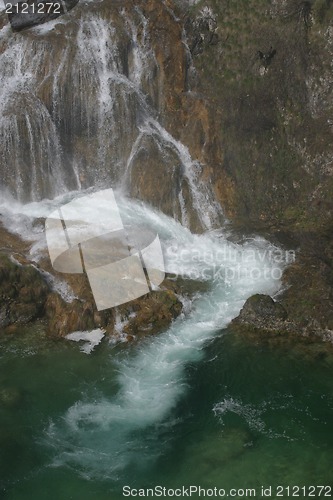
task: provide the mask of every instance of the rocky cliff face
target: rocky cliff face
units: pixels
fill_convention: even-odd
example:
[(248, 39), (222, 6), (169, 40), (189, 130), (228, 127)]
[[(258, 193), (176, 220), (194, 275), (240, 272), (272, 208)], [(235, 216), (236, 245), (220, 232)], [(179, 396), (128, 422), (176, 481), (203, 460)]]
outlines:
[[(332, 228), (333, 162), (332, 120), (333, 96), (332, 64), (333, 30), (333, 3), (329, 0), (289, 0), (279, 1), (251, 0), (245, 3), (212, 0), (195, 2), (191, 6), (181, 3), (182, 10), (189, 20), (187, 32), (196, 71), (195, 89), (204, 99), (213, 129), (210, 135), (218, 146), (212, 148), (209, 159), (215, 191), (227, 214), (242, 227), (262, 231), (268, 236), (299, 250), (297, 262), (288, 269), (284, 277), (288, 289), (280, 300), (288, 312), (293, 331), (322, 334), (329, 337), (332, 330), (333, 282)], [(219, 39), (213, 43), (206, 31), (196, 29), (204, 9), (212, 24), (212, 29)]]
[[(0, 42), (0, 66), (2, 70), (0, 141), (3, 152), (0, 168), (3, 184), (20, 202), (50, 198), (69, 190), (111, 186), (120, 187), (130, 195), (150, 202), (158, 208), (198, 231), (218, 223), (218, 210), (214, 210), (214, 194), (209, 183), (205, 182), (208, 172), (202, 162), (201, 147), (194, 146), (198, 141), (192, 140), (191, 154), (181, 141), (182, 137), (181, 129), (188, 119), (185, 111), (190, 106), (199, 119), (197, 129), (191, 128), (197, 139), (206, 117), (205, 108), (198, 103), (188, 105), (186, 96), (189, 53), (184, 40), (183, 25), (174, 12), (172, 4), (155, 0), (115, 2), (106, 0), (93, 4), (80, 4), (60, 19), (31, 30), (13, 33), (3, 12), (1, 20), (4, 27)], [(201, 217), (203, 204), (206, 204), (205, 217)]]

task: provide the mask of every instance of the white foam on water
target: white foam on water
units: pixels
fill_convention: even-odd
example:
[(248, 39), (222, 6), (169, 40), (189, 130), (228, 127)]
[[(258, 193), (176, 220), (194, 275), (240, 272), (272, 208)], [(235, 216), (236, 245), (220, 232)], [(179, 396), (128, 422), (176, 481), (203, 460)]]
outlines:
[(225, 398), (224, 400), (214, 406), (213, 410), (214, 414), (222, 420), (224, 415), (228, 413), (233, 413), (243, 418), (247, 423), (252, 430), (256, 430), (260, 432), (265, 432), (266, 425), (262, 418), (261, 419), (262, 410), (252, 405), (243, 403), (239, 400), (232, 398)]
[(86, 354), (90, 354), (101, 341), (105, 335), (105, 330), (101, 329), (96, 329), (91, 331), (76, 331), (66, 335), (66, 339), (77, 342), (84, 341), (85, 343), (79, 349)]
[(214, 405), (212, 411), (223, 427), (225, 418), (229, 413), (234, 414), (243, 419), (251, 431), (255, 431), (272, 439), (285, 439), (289, 441), (294, 441), (299, 439), (303, 439), (303, 427), (301, 423), (298, 429), (298, 435), (290, 436), (287, 428), (275, 428), (270, 418), (270, 414), (278, 412), (290, 412), (290, 410), (303, 416), (305, 414), (312, 419), (314, 418), (306, 407), (297, 403), (292, 394), (282, 394), (276, 393), (272, 399), (262, 401), (255, 404), (246, 403), (238, 398), (233, 398), (228, 395), (221, 401)]

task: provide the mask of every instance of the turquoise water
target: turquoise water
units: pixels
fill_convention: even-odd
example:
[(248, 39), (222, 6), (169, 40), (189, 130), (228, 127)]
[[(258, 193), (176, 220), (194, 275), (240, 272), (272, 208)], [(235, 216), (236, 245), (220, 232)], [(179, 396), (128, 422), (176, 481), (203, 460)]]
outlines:
[[(239, 338), (222, 329), (213, 340), (208, 340), (201, 351), (201, 359), (193, 360), (186, 364), (182, 382), (184, 389), (182, 395), (160, 420), (147, 421), (147, 426), (131, 427), (128, 440), (131, 444), (130, 457), (121, 468), (114, 467), (117, 456), (111, 444), (121, 438), (99, 427), (91, 429), (92, 421), (80, 422), (88, 436), (91, 431), (95, 442), (94, 455), (88, 454), (95, 463), (90, 467), (78, 460), (63, 459), (65, 443), (56, 438), (61, 428), (67, 433), (68, 453), (86, 453), (75, 433), (71, 435), (66, 429), (65, 416), (77, 403), (99, 405), (114, 399), (119, 390), (119, 360), (129, 362), (138, 355), (138, 350), (147, 351), (151, 338), (130, 347), (113, 347), (105, 340), (89, 357), (80, 351), (78, 345), (64, 340), (55, 342), (44, 339), (42, 332), (24, 332), (19, 336), (1, 336), (0, 382), (1, 398), (0, 420), (1, 499), (121, 499), (123, 485), (140, 488), (159, 485), (171, 488), (193, 484), (208, 488), (256, 488), (259, 492), (261, 485), (332, 485), (333, 430), (331, 426), (333, 411), (333, 355), (328, 346), (318, 344), (269, 342)], [(110, 445), (112, 460), (105, 452)], [(105, 443), (107, 435), (110, 443)]]

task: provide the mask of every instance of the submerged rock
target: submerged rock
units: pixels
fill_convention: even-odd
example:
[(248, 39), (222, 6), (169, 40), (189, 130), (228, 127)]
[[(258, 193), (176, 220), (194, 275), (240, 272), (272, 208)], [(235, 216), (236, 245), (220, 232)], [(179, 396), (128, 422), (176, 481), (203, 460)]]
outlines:
[(22, 393), (20, 390), (14, 387), (9, 387), (1, 389), (0, 390), (0, 407), (13, 408), (19, 406), (21, 403), (23, 398)]
[[(216, 431), (207, 432), (203, 438), (196, 439), (195, 442), (191, 442), (186, 446), (184, 458), (179, 474), (184, 476), (194, 482), (199, 480), (201, 484), (209, 487), (213, 484), (218, 484), (223, 469), (235, 460), (239, 460), (243, 455), (248, 453), (252, 449), (254, 438), (252, 434), (245, 428), (237, 427), (227, 427), (224, 429), (219, 429)], [(200, 475), (198, 479), (197, 461), (200, 460)]]

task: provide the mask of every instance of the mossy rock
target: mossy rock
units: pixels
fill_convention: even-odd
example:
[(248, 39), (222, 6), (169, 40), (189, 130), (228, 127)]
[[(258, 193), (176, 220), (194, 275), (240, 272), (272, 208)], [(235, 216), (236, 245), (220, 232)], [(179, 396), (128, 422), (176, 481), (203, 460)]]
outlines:
[(46, 315), (48, 322), (47, 330), (49, 335), (53, 337), (62, 337), (74, 331), (82, 331), (91, 330), (97, 327), (105, 326), (105, 322), (96, 314), (97, 310), (93, 301), (85, 300), (87, 301), (75, 300), (70, 303), (65, 302), (60, 296), (55, 293), (50, 293), (47, 299), (46, 306)]
[(0, 298), (1, 302), (0, 311), (0, 327), (6, 327), (15, 323), (28, 323), (37, 318), (42, 316), (44, 312), (44, 307), (49, 290), (48, 286), (39, 272), (31, 265), (18, 265), (11, 261), (7, 255), (1, 253), (0, 258)]
[(259, 321), (269, 321), (273, 319), (281, 320), (285, 320), (287, 317), (287, 313), (283, 306), (273, 300), (270, 296), (262, 294), (255, 294), (248, 299), (244, 305), (242, 309), (238, 318), (242, 321), (249, 323)]
[(153, 292), (119, 308), (123, 317), (128, 317), (128, 322), (124, 328), (124, 332), (131, 336), (140, 336), (148, 334), (154, 334), (159, 333), (167, 329), (175, 318), (181, 313), (183, 308), (182, 304), (173, 290), (162, 290)]
[(281, 304), (275, 302), (270, 296), (262, 294), (257, 294), (250, 297), (245, 303), (238, 317), (233, 320), (231, 324), (231, 329), (239, 330), (240, 329), (259, 329), (263, 331), (270, 331), (268, 330), (280, 331), (284, 331), (284, 325), (288, 316), (287, 312)]

